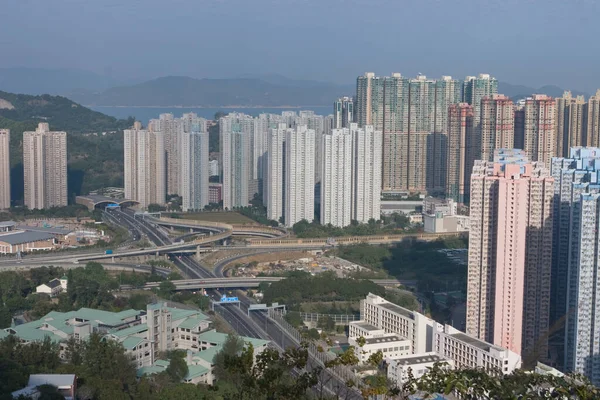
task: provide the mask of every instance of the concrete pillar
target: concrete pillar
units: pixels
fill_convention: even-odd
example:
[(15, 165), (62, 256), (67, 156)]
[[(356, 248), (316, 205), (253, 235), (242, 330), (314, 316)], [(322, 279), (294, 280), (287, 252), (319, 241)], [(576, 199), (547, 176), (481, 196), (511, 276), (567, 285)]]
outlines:
[(113, 255), (111, 258), (111, 262), (114, 263), (115, 263), (115, 258)]

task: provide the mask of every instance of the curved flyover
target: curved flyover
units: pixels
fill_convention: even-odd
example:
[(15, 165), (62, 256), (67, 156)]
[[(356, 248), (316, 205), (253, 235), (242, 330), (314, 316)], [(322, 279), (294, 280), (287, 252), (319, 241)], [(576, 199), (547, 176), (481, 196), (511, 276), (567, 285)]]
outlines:
[(190, 229), (194, 229), (212, 232), (223, 232), (227, 231), (231, 232), (231, 236), (247, 236), (269, 238), (282, 238), (288, 235), (286, 230), (280, 228), (249, 224), (242, 225), (238, 224), (234, 225), (224, 223), (207, 221), (173, 218), (163, 217), (157, 218), (147, 217), (152, 223), (163, 226)]

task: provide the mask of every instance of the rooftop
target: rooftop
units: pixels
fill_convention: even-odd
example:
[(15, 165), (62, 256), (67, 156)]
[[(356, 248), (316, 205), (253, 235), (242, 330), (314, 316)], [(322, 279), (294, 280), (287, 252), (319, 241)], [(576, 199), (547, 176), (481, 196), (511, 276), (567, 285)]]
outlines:
[(54, 239), (54, 235), (48, 233), (42, 232), (29, 232), (23, 231), (19, 232), (4, 234), (0, 235), (0, 242), (6, 243), (10, 245), (15, 245), (34, 242)]
[(379, 328), (363, 321), (354, 321), (349, 323), (353, 325), (354, 326), (356, 326), (364, 330), (371, 331), (381, 330)]
[(60, 280), (55, 278), (48, 282), (42, 285), (45, 285), (49, 287), (50, 288), (55, 288), (61, 286), (61, 284)]
[(389, 302), (387, 303), (383, 303), (379, 306), (392, 312), (403, 316), (407, 318), (414, 319), (414, 314), (410, 311), (406, 309)]
[(366, 344), (372, 344), (389, 343), (399, 341), (404, 341), (407, 339), (403, 339), (398, 336), (394, 335), (395, 336), (390, 336), (371, 338), (366, 338), (365, 341)]
[(416, 354), (410, 356), (398, 358), (393, 359), (394, 362), (399, 365), (410, 365), (427, 363), (445, 361), (446, 359), (436, 354), (424, 354), (420, 355)]
[(482, 350), (487, 352), (488, 351), (492, 348), (492, 345), (488, 343), (470, 336), (464, 333), (460, 332), (456, 333), (450, 335), (470, 345), (478, 348)]
[(12, 221), (0, 221), (0, 228), (12, 227), (16, 225), (16, 222)]
[(31, 374), (29, 378), (28, 386), (38, 386), (48, 384), (55, 386), (60, 389), (61, 388), (69, 388), (76, 383), (75, 382), (76, 376), (73, 374)]
[(49, 233), (57, 235), (66, 235), (73, 231), (72, 230), (55, 227), (42, 227), (23, 225), (19, 225), (18, 224), (17, 229), (32, 232), (40, 232)]

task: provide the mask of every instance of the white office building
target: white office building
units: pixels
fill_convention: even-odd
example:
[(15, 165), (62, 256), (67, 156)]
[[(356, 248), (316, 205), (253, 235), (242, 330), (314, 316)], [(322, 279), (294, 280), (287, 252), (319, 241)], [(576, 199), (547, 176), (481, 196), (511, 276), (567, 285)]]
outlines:
[(428, 353), (413, 355), (406, 355), (387, 360), (388, 364), (387, 373), (388, 379), (395, 383), (397, 387), (401, 387), (408, 381), (411, 374), (414, 379), (418, 379), (425, 375), (437, 362), (443, 365), (447, 368), (452, 368), (454, 364), (452, 360), (442, 357), (434, 352), (428, 352)]
[(365, 300), (361, 300), (361, 322), (367, 323), (385, 331), (387, 333), (394, 333), (410, 341), (413, 353), (423, 353), (433, 351), (433, 338), (436, 327), (442, 326), (435, 321), (417, 312), (411, 311), (390, 302), (379, 296), (370, 293)]
[(330, 133), (322, 135), (322, 163), (320, 201), (320, 222), (324, 225), (330, 224), (339, 227), (344, 227), (350, 225), (352, 217), (352, 182), (353, 162), (352, 143), (353, 135), (350, 129), (346, 128), (334, 129)]
[(439, 355), (447, 359), (452, 360), (456, 368), (470, 368), (468, 369), (480, 368), (490, 373), (494, 373), (500, 370), (502, 374), (509, 374), (521, 367), (521, 357), (517, 354), (505, 348), (483, 341), (458, 330), (449, 325), (441, 327), (438, 324), (434, 334), (434, 346), (433, 350)]

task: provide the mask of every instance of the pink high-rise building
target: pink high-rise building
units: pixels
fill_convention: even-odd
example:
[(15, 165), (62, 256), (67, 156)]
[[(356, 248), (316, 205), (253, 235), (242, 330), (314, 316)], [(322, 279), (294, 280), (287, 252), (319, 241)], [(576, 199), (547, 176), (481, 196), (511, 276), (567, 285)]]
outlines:
[(468, 274), (467, 313), (467, 332), (489, 342), (502, 346), (522, 355), (545, 359), (547, 355), (547, 339), (549, 312), (550, 271), (552, 247), (552, 215), (553, 179), (543, 163), (529, 161), (523, 150), (501, 149), (495, 152), (493, 161), (476, 161), (471, 178), (470, 228)]

